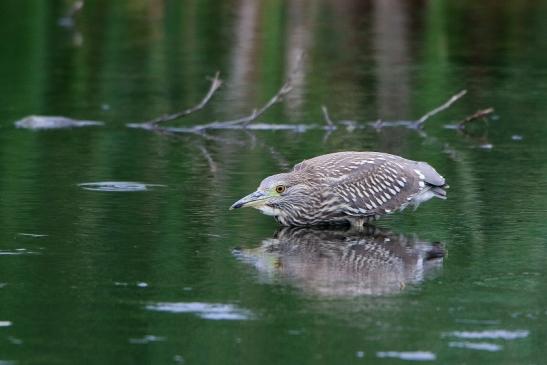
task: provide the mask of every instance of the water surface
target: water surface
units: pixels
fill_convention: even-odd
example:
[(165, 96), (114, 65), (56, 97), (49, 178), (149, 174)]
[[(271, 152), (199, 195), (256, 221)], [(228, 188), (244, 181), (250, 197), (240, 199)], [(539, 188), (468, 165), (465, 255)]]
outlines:
[[(138, 1), (124, 2), (88, 1), (69, 28), (60, 20), (67, 12), (66, 1), (1, 2), (0, 7), (0, 288), (0, 364), (158, 364), (399, 363), (484, 364), (542, 363), (546, 357), (547, 156), (547, 47), (547, 3), (539, 1), (513, 3), (366, 1), (233, 1)], [(436, 200), (378, 223), (387, 241), (376, 242), (374, 237), (346, 233), (347, 253), (363, 247), (381, 247), (398, 265), (349, 269), (336, 260), (340, 233), (281, 233), (273, 220), (252, 210), (227, 211), (232, 202), (255, 189), (262, 178), (311, 156), (342, 150), (378, 150), (432, 163), (450, 182), (447, 201)], [(260, 118), (259, 123), (325, 125), (320, 106), (326, 105), (333, 120), (352, 120), (328, 134), (321, 128), (298, 131), (211, 131), (206, 137), (193, 134), (167, 135), (125, 127), (197, 104), (210, 86), (206, 78), (219, 70), (225, 83), (205, 109), (170, 125), (180, 127), (245, 116), (268, 100), (287, 78), (303, 50), (299, 68), (293, 79), (294, 91)], [(79, 120), (104, 121), (104, 127), (37, 130), (16, 128), (14, 122), (30, 115), (64, 116)], [(423, 133), (403, 127), (361, 128), (365, 122), (415, 120), (464, 88), (469, 93), (449, 109), (427, 121)], [(486, 129), (478, 122), (470, 135), (444, 128), (487, 106), (496, 110)], [(429, 261), (424, 254), (437, 245), (447, 251), (445, 258)]]

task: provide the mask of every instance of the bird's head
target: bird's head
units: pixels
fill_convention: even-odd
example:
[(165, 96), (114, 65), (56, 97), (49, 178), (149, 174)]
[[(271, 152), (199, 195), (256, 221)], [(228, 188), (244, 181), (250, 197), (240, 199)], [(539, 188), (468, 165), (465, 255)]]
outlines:
[(292, 172), (273, 175), (264, 179), (256, 191), (244, 197), (233, 204), (229, 209), (234, 209), (246, 207), (252, 207), (259, 210), (268, 215), (278, 216), (295, 205), (302, 200), (303, 195), (307, 195), (309, 191), (309, 187), (305, 180), (303, 180), (299, 174)]

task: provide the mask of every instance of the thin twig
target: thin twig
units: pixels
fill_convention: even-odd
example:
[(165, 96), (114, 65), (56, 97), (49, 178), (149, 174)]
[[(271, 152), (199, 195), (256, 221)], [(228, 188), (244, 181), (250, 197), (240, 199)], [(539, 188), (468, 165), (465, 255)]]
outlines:
[(250, 149), (253, 149), (257, 147), (257, 145), (267, 150), (280, 168), (284, 169), (288, 169), (289, 165), (285, 157), (272, 146), (271, 146), (261, 138), (257, 137), (255, 133), (247, 129), (242, 130), (248, 135), (250, 139), (249, 138)]
[[(246, 129), (249, 124), (258, 118), (263, 114), (271, 107), (275, 104), (281, 102), (286, 95), (292, 91), (292, 79), (300, 66), (302, 56), (300, 55), (297, 60), (296, 65), (285, 82), (273, 97), (271, 97), (260, 109), (254, 109), (250, 115), (233, 120), (225, 121), (219, 121), (198, 125), (188, 128), (170, 128), (172, 132), (187, 133), (192, 133), (199, 134), (206, 130), (215, 129)], [(186, 116), (203, 108), (211, 98), (216, 90), (221, 86), (222, 82), (219, 78), (219, 73), (217, 72), (214, 78), (211, 82), (211, 86), (208, 92), (201, 102), (195, 106), (177, 113), (162, 116), (158, 118), (142, 123), (131, 123), (126, 126), (133, 128), (140, 128), (148, 130), (157, 129), (159, 123), (170, 121)]]
[(494, 113), (494, 109), (491, 107), (488, 108), (479, 110), (473, 114), (465, 118), (458, 123), (458, 128), (464, 128), (466, 124), (470, 122), (475, 120), (484, 118), (489, 115), (493, 113)]
[(277, 150), (272, 146), (270, 146), (266, 144), (264, 144), (279, 167), (283, 169), (288, 169), (290, 165), (286, 158)]
[(256, 147), (257, 138), (255, 133), (251, 132), (251, 131), (246, 129), (244, 132), (248, 135), (250, 142), (250, 148), (253, 149)]
[(200, 151), (204, 157), (207, 161), (208, 162), (211, 173), (215, 174), (218, 170), (217, 164), (216, 164), (208, 150), (202, 145), (200, 144), (197, 146)]
[(443, 111), (448, 108), (455, 102), (465, 95), (468, 92), (465, 90), (463, 90), (458, 93), (454, 95), (446, 102), (440, 106), (428, 112), (415, 122), (415, 127), (417, 128), (421, 128), (426, 121), (431, 117)]
[(329, 138), (333, 131), (337, 128), (335, 124), (330, 117), (327, 107), (323, 104), (321, 108), (326, 123), (325, 130), (325, 134), (322, 141), (325, 143), (327, 142)]
[(76, 0), (68, 10), (65, 16), (59, 18), (58, 23), (61, 26), (67, 28), (71, 28), (71, 29), (75, 27), (75, 16), (81, 11), (85, 4), (84, 0)]
[(190, 108), (171, 114), (167, 114), (151, 120), (146, 122), (140, 123), (144, 126), (155, 127), (159, 124), (162, 123), (175, 120), (189, 115), (202, 109), (207, 104), (214, 94), (222, 85), (222, 81), (219, 77), (220, 73), (217, 71), (215, 75), (211, 80), (211, 84), (209, 89), (207, 93), (200, 102), (196, 105)]
[(73, 4), (67, 13), (67, 15), (65, 16), (72, 18), (80, 11), (81, 11), (84, 6), (85, 3), (84, 0), (78, 0)]
[(331, 119), (326, 106), (324, 104), (321, 108), (321, 109), (323, 113), (324, 118), (329, 128), (335, 128), (335, 124), (334, 123)]

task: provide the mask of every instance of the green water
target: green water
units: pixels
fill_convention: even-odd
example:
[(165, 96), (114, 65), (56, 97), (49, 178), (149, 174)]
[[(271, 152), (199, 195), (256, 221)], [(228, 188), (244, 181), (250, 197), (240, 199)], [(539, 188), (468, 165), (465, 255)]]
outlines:
[[(392, 1), (87, 1), (73, 28), (59, 26), (69, 1), (1, 1), (0, 6), (0, 355), (0, 364), (296, 364), (405, 363), (412, 360), (443, 364), (543, 364), (547, 355), (547, 68), (547, 5), (546, 1), (499, 2), (445, 1), (414, 2)], [(277, 232), (275, 221), (252, 210), (227, 211), (232, 202), (255, 189), (261, 179), (311, 156), (342, 150), (378, 150), (430, 162), (450, 183), (447, 201), (435, 200), (379, 222), (390, 242), (378, 241), (375, 236), (335, 232)], [(206, 78), (219, 70), (225, 83), (204, 110), (171, 125), (187, 126), (246, 115), (273, 95), (290, 72), (300, 51), (305, 51), (290, 95), (259, 118), (262, 123), (324, 124), (320, 106), (327, 105), (334, 120), (415, 120), (464, 88), (469, 93), (449, 109), (426, 122), (424, 135), (406, 128), (359, 128), (349, 132), (343, 125), (329, 135), (318, 129), (301, 133), (281, 131), (211, 131), (207, 138), (195, 135), (170, 136), (125, 127), (127, 123), (139, 122), (198, 103), (209, 87)], [(344, 270), (334, 251), (351, 240), (402, 253), (405, 264), (360, 271)], [(56, 115), (104, 121), (105, 127), (36, 131), (14, 128), (14, 121), (30, 115)], [(470, 136), (443, 127), (485, 107), (495, 107), (495, 116)], [(90, 191), (78, 184), (111, 181), (157, 184), (144, 191)], [(423, 251), (439, 243), (448, 253), (443, 260), (422, 261)]]

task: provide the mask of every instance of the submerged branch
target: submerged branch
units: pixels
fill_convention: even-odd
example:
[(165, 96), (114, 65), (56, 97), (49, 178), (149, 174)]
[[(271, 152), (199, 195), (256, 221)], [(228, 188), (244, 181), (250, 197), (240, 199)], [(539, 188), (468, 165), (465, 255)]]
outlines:
[(205, 159), (208, 163), (210, 172), (214, 174), (219, 171), (216, 163), (209, 152), (206, 147), (200, 144), (197, 147), (200, 151)]
[(424, 115), (415, 122), (415, 127), (420, 128), (421, 128), (426, 121), (431, 117), (445, 110), (451, 106), (454, 103), (466, 94), (468, 92), (465, 90), (463, 90), (458, 93), (452, 96), (450, 99), (440, 106), (430, 111)]

